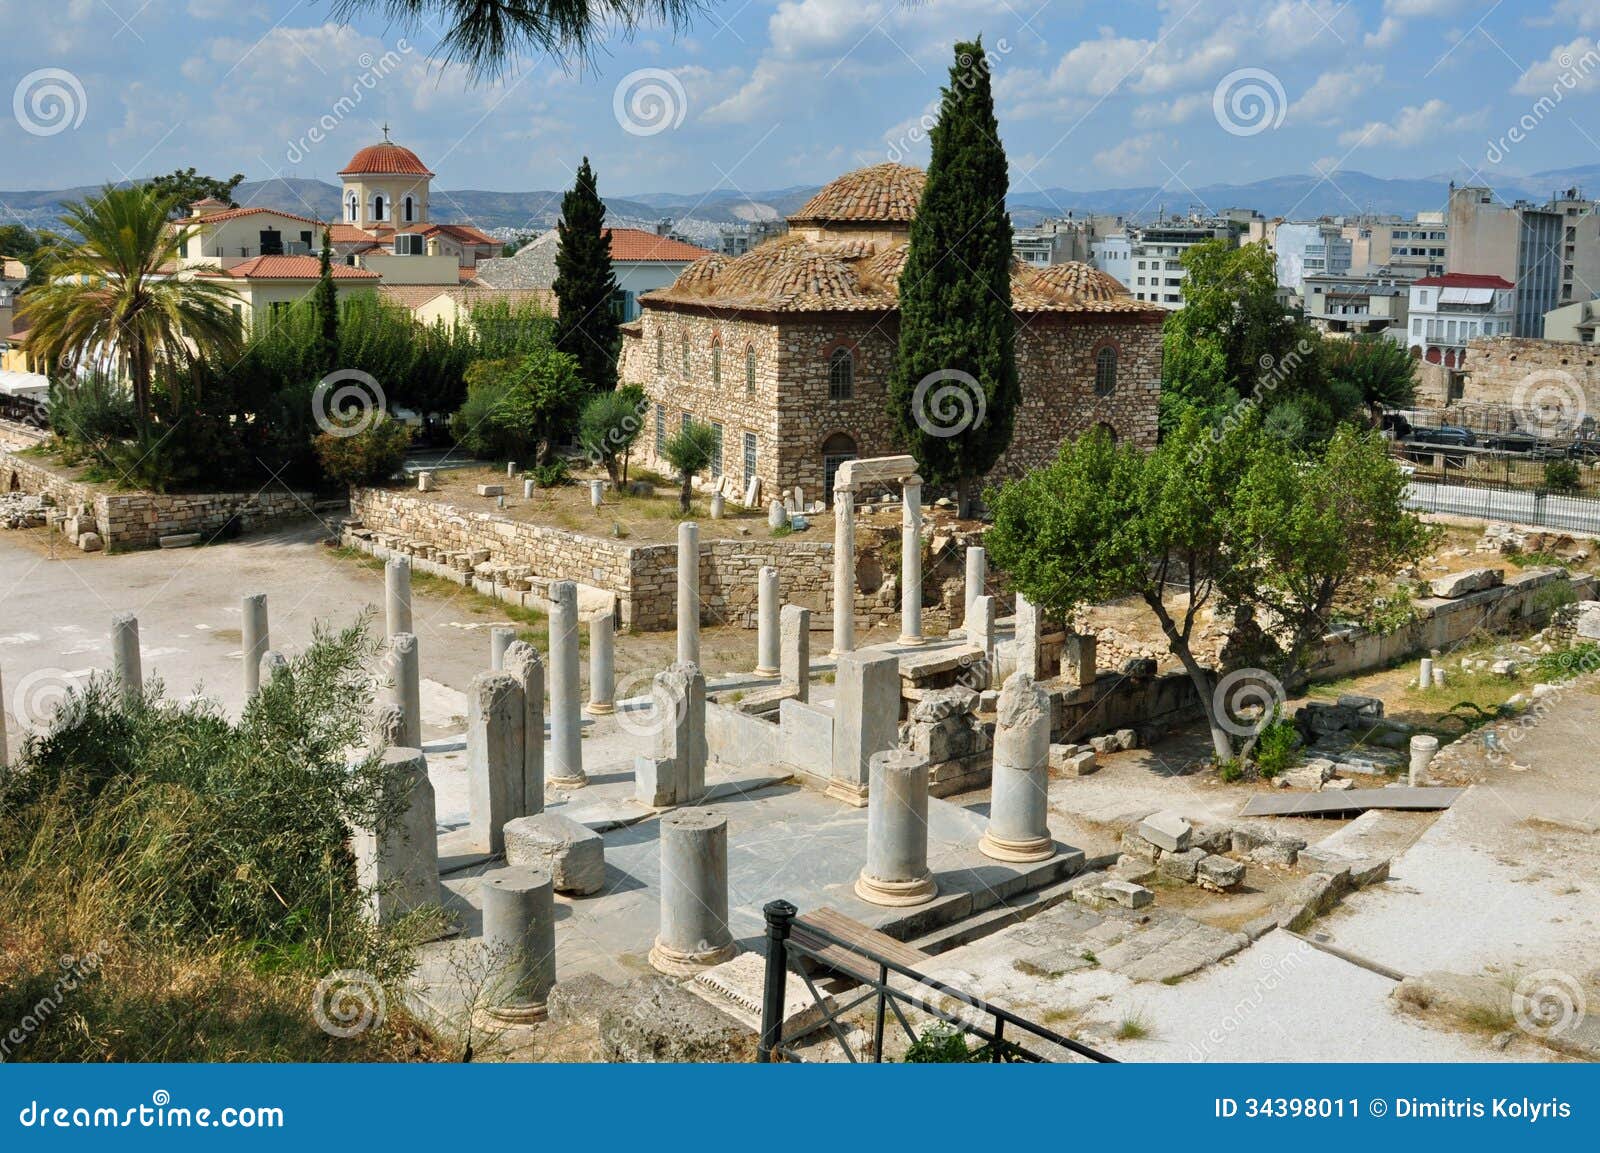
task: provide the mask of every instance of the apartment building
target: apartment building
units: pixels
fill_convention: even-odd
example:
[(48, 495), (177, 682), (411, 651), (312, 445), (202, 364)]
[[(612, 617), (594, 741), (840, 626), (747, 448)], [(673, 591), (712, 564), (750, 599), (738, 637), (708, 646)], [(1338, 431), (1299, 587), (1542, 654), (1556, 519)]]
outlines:
[(1542, 338), (1545, 315), (1556, 308), (1600, 295), (1600, 219), (1594, 214), (1595, 203), (1582, 197), (1579, 188), (1566, 189), (1541, 206), (1523, 200), (1508, 204), (1496, 198), (1492, 190), (1481, 185), (1451, 188), (1448, 215), (1449, 247), (1448, 272), (1492, 274), (1510, 281), (1515, 285), (1515, 336)]

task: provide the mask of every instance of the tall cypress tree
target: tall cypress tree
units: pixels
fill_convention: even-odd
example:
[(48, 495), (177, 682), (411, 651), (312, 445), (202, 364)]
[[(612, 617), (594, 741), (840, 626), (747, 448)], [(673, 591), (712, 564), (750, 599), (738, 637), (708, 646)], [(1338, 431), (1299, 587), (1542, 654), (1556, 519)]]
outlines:
[(970, 515), (975, 480), (992, 468), (1011, 442), (1019, 393), (1010, 282), (1012, 228), (1005, 204), (1008, 182), (1007, 161), (999, 139), (989, 74), (980, 40), (955, 44), (955, 57), (931, 139), (931, 158), (922, 200), (911, 226), (909, 249), (899, 284), (900, 320), (898, 351), (888, 390), (890, 415), (929, 482), (957, 485), (961, 516)]
[(604, 228), (605, 208), (598, 193), (596, 179), (585, 156), (572, 189), (563, 196), (562, 216), (558, 224), (557, 274), (553, 286), (558, 306), (555, 341), (558, 349), (577, 358), (584, 381), (596, 392), (615, 389), (620, 338), (613, 302), (616, 286), (610, 250), (610, 232)]
[(338, 299), (332, 272), (331, 246), (329, 233), (325, 230), (320, 254), (319, 279), (314, 295), (314, 303), (318, 324), (315, 340), (314, 365), (319, 375), (326, 375), (339, 367)]

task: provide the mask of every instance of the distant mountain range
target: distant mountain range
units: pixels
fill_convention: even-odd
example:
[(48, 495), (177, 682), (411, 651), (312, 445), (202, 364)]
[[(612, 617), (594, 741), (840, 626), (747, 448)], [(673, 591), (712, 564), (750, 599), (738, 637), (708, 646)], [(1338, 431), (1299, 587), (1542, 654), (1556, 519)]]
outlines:
[[(1250, 207), (1269, 217), (1284, 216), (1300, 219), (1368, 213), (1406, 215), (1445, 207), (1450, 179), (1488, 181), (1503, 200), (1546, 201), (1553, 193), (1574, 187), (1600, 195), (1600, 164), (1521, 175), (1507, 173), (1441, 174), (1419, 179), (1386, 179), (1355, 171), (1275, 177), (1245, 184), (1142, 186), (1085, 191), (1062, 188), (1013, 191), (1007, 202), (1016, 225), (1030, 225), (1051, 217), (1105, 213), (1150, 220), (1160, 213), (1178, 214)], [(619, 225), (650, 227), (660, 219), (671, 218), (677, 231), (703, 243), (711, 241), (723, 225), (787, 217), (815, 193), (818, 186), (799, 186), (748, 194), (719, 189), (701, 194), (653, 193), (605, 198), (612, 221)], [(559, 214), (561, 191), (504, 192), (433, 189), (432, 214), (439, 220), (468, 222), (502, 237), (552, 228)], [(259, 205), (329, 220), (338, 218), (340, 187), (315, 180), (276, 179), (242, 184), (235, 194), (240, 205)], [(94, 186), (54, 190), (0, 192), (0, 219), (18, 220), (36, 228), (56, 228), (61, 204), (93, 194)]]

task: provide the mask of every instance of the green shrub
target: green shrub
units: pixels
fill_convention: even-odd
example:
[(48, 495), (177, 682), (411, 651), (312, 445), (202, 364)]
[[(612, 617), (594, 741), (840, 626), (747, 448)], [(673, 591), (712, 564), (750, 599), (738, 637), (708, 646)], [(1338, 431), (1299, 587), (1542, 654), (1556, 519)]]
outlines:
[(411, 441), (411, 432), (408, 426), (385, 415), (380, 415), (368, 428), (349, 434), (322, 433), (314, 441), (317, 458), (326, 477), (342, 485), (351, 486), (377, 484), (388, 480), (402, 465)]
[(529, 472), (539, 488), (554, 488), (570, 483), (570, 466), (564, 458), (557, 457), (547, 463), (535, 465)]
[(614, 488), (620, 486), (622, 471), (621, 464), (642, 432), (648, 404), (642, 388), (636, 385), (622, 385), (615, 390), (594, 395), (584, 404), (578, 423), (577, 435), (580, 445), (594, 464), (605, 468)]
[(586, 391), (575, 358), (547, 347), (533, 349), (517, 358), (477, 362), (468, 370), (466, 401), (451, 419), (452, 434), (465, 449), (481, 459), (508, 459), (549, 463), (555, 442), (572, 432), (579, 405)]
[(1254, 759), (1260, 776), (1265, 779), (1272, 779), (1293, 767), (1299, 758), (1300, 737), (1295, 725), (1290, 720), (1275, 716), (1273, 720), (1260, 730), (1254, 752)]
[(1546, 462), (1544, 468), (1544, 483), (1547, 488), (1556, 491), (1571, 491), (1577, 489), (1581, 481), (1581, 471), (1577, 462), (1561, 459), (1553, 459)]

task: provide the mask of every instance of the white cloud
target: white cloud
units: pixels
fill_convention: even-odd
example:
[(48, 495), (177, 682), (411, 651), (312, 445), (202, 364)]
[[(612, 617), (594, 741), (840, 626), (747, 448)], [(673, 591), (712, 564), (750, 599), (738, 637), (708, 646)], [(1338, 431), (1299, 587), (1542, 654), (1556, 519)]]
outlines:
[(1134, 108), (1132, 116), (1135, 123), (1141, 125), (1174, 125), (1186, 122), (1199, 112), (1209, 107), (1213, 98), (1210, 91), (1180, 95), (1164, 101), (1154, 101), (1142, 104)]
[(1054, 91), (1101, 97), (1108, 95), (1127, 81), (1144, 63), (1154, 46), (1150, 41), (1102, 35), (1100, 39), (1081, 42), (1062, 57), (1050, 78), (1050, 85)]
[(1300, 120), (1327, 123), (1340, 119), (1350, 103), (1381, 80), (1383, 73), (1382, 67), (1375, 65), (1363, 65), (1344, 71), (1324, 72), (1290, 107), (1290, 115)]
[(1102, 174), (1124, 178), (1140, 175), (1152, 169), (1163, 153), (1174, 151), (1173, 140), (1159, 133), (1149, 133), (1128, 138), (1095, 154), (1093, 158), (1094, 167)]
[(1559, 45), (1552, 49), (1546, 58), (1530, 66), (1512, 87), (1511, 92), (1522, 95), (1550, 95), (1554, 89), (1560, 88), (1563, 93), (1593, 91), (1600, 83), (1600, 49), (1591, 37), (1579, 37), (1564, 45)]
[(1364, 37), (1364, 46), (1369, 49), (1378, 49), (1390, 47), (1398, 41), (1404, 26), (1400, 20), (1387, 16), (1382, 19), (1379, 27), (1375, 32), (1369, 33)]
[(1450, 105), (1441, 99), (1433, 98), (1419, 106), (1403, 107), (1391, 121), (1373, 121), (1359, 129), (1352, 129), (1341, 134), (1338, 142), (1348, 147), (1413, 147), (1426, 143), (1434, 136), (1465, 127), (1476, 115), (1452, 119)]

